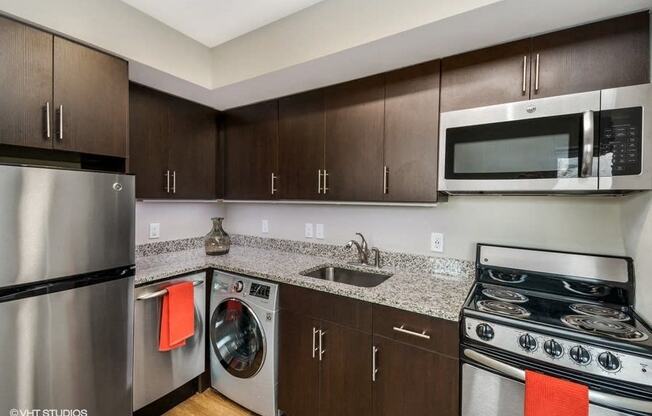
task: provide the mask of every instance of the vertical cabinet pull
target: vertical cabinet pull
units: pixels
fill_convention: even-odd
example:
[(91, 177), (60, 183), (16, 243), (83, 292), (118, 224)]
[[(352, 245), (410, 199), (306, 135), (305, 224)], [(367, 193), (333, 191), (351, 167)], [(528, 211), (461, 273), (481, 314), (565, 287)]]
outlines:
[(313, 359), (316, 358), (317, 347), (316, 346), (316, 336), (319, 331), (314, 327), (312, 329), (312, 357)]
[(526, 85), (527, 75), (527, 55), (526, 55), (524, 56), (523, 57), (522, 78), (522, 94), (526, 94), (527, 83)]
[(538, 93), (539, 89), (539, 82), (540, 62), (540, 57), (539, 53), (536, 54), (535, 71), (535, 93)]
[(383, 194), (388, 194), (389, 188), (388, 182), (389, 168), (386, 166), (384, 166), (383, 175)]
[(323, 186), (322, 191), (323, 189), (323, 194), (326, 194), (329, 190), (327, 183), (327, 181), (329, 174), (325, 168), (323, 171)]
[(45, 108), (45, 112), (46, 124), (45, 122), (46, 127), (45, 131), (46, 135), (46, 138), (49, 139), (51, 138), (51, 121), (50, 106), (50, 102), (48, 101), (47, 100)]
[(166, 170), (166, 172), (164, 175), (166, 178), (166, 188), (165, 186), (166, 193), (169, 193), (170, 191), (170, 170)]
[(63, 122), (63, 105), (60, 105), (57, 111), (58, 119), (58, 132), (57, 134), (58, 140), (63, 141), (64, 136), (63, 127), (64, 123)]
[(172, 173), (172, 193), (175, 194), (176, 194), (176, 173), (175, 169)]
[(273, 196), (277, 192), (275, 180), (279, 178), (272, 172), (271, 177), (271, 193)]
[(377, 363), (377, 357), (378, 349), (375, 345), (372, 348), (372, 381), (375, 382), (376, 380), (376, 376), (378, 372)]
[(321, 194), (322, 192), (322, 171), (320, 168), (318, 171), (318, 194)]
[(327, 349), (323, 348), (323, 337), (326, 333), (326, 331), (322, 331), (321, 329), (318, 331), (319, 335), (319, 361), (322, 361), (323, 357), (324, 353), (325, 355), (326, 350)]

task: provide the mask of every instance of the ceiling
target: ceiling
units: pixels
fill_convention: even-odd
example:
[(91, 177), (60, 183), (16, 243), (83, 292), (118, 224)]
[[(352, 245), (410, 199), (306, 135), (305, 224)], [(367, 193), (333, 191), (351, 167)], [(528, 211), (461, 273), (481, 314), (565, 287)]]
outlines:
[(195, 40), (211, 48), (266, 25), (320, 2), (324, 0), (121, 0), (125, 3), (156, 19)]

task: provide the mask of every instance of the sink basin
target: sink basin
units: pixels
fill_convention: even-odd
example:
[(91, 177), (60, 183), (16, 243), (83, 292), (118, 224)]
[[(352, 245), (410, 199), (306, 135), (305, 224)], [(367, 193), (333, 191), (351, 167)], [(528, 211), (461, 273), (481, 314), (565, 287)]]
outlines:
[(355, 286), (368, 288), (377, 286), (392, 276), (392, 274), (369, 272), (357, 270), (347, 269), (339, 267), (329, 266), (324, 266), (317, 269), (300, 273), (301, 275)]

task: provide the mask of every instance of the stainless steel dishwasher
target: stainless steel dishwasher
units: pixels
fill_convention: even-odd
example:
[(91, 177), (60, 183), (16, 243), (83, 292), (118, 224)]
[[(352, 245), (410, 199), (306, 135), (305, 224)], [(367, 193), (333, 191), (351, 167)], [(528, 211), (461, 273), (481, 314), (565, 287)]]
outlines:
[[(134, 376), (134, 410), (137, 410), (169, 393), (203, 373), (205, 369), (205, 338), (206, 272), (170, 279), (138, 287), (135, 291)], [(165, 287), (185, 281), (192, 281), (195, 286), (194, 290), (195, 312), (195, 335), (190, 339), (186, 341), (186, 345), (171, 351), (163, 352), (158, 351), (162, 298), (165, 293)]]

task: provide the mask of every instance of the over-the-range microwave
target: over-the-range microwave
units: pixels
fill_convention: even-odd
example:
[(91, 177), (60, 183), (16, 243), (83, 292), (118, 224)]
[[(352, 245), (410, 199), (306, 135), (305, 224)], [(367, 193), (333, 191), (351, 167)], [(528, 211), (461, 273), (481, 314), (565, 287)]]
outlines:
[(564, 193), (568, 192), (607, 193), (652, 189), (652, 84), (646, 84), (462, 110), (442, 113), (440, 123), (439, 190), (446, 193)]

